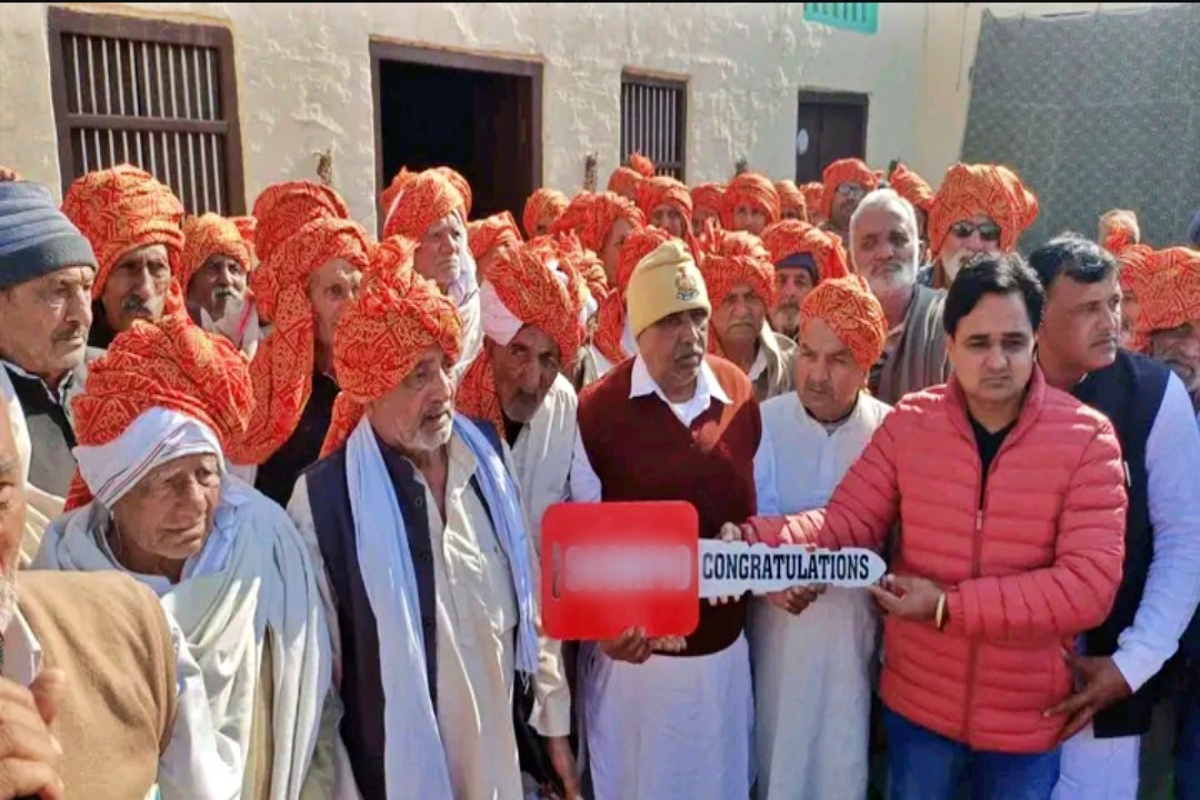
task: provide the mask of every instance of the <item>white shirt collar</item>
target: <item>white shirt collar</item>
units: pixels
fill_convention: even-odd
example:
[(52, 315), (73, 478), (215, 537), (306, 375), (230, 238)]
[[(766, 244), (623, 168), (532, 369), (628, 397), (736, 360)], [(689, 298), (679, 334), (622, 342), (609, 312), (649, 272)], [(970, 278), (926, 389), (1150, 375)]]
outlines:
[(18, 606), (4, 633), (4, 654), (3, 677), (26, 687), (30, 686), (41, 670), (42, 660), (42, 650)]
[[(703, 360), (699, 371), (695, 393), (692, 402), (698, 404), (702, 401), (705, 409), (714, 398), (725, 405), (730, 405), (732, 401), (719, 383), (707, 360)], [(631, 399), (652, 394), (659, 396), (667, 405), (673, 405), (661, 388), (649, 373), (648, 367), (639, 352), (635, 357), (632, 370), (630, 395)]]

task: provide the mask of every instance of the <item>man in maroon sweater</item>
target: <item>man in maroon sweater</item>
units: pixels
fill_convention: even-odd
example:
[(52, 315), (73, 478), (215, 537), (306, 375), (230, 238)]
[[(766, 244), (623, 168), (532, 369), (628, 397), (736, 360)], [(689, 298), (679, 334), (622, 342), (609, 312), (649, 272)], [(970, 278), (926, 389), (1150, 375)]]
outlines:
[[(582, 393), (578, 413), (579, 431), (572, 466), (571, 489), (574, 502), (683, 500), (692, 503), (699, 515), (701, 538), (716, 538), (724, 520), (751, 517), (756, 507), (753, 460), (761, 435), (761, 418), (750, 380), (732, 363), (706, 354), (710, 305), (701, 274), (682, 242), (671, 239), (643, 259), (634, 270), (627, 292), (628, 317), (639, 351)], [(596, 800), (644, 800), (667, 797), (713, 800), (749, 796), (753, 711), (743, 601), (716, 607), (703, 605), (698, 629), (685, 640), (651, 641), (634, 629), (615, 640), (596, 643), (583, 654), (581, 689), (586, 710), (586, 734)]]

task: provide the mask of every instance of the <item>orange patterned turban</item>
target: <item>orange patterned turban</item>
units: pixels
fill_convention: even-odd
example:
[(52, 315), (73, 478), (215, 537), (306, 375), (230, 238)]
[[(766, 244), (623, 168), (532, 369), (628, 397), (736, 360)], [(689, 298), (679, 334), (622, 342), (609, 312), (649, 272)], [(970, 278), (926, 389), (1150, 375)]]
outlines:
[(1145, 343), (1154, 332), (1172, 329), (1196, 320), (1200, 320), (1200, 251), (1184, 247), (1174, 247), (1154, 252), (1151, 258), (1150, 272), (1138, 292), (1140, 314), (1136, 324), (1138, 338)]
[(643, 181), (639, 184), (637, 196), (638, 207), (647, 221), (651, 218), (654, 210), (658, 205), (669, 204), (676, 206), (684, 216), (687, 229), (690, 231), (693, 212), (693, 202), (690, 192), (684, 184), (669, 176), (657, 176)]
[(808, 217), (807, 204), (804, 194), (792, 180), (783, 180), (775, 182), (776, 191), (780, 199), (781, 216), (790, 211), (796, 214), (798, 220), (807, 221)]
[(273, 329), (261, 342), (250, 369), (256, 400), (250, 427), (228, 452), (233, 463), (255, 465), (264, 463), (291, 437), (310, 398), (314, 365), (315, 330), (314, 311), (308, 293), (308, 280), (312, 273), (334, 258), (341, 258), (360, 271), (367, 269), (373, 247), (365, 231), (352, 220), (327, 215), (332, 211), (325, 188), (303, 181), (268, 187), (255, 203), (255, 215), (259, 222), (257, 240), (260, 268), (252, 275), (271, 274), (270, 297), (259, 296), (272, 310)]
[(399, 171), (393, 178), (390, 184), (380, 195), (380, 216), (385, 220), (397, 197), (418, 173), (412, 172), (405, 167), (401, 167)]
[(652, 226), (636, 230), (627, 237), (619, 252), (617, 285), (601, 303), (597, 315), (597, 327), (594, 337), (594, 345), (611, 364), (618, 364), (626, 358), (622, 344), (625, 332), (627, 311), (625, 297), (633, 272), (638, 263), (660, 246), (673, 238), (663, 230)]
[(806, 296), (801, 305), (802, 326), (813, 319), (821, 319), (827, 323), (851, 352), (859, 366), (868, 371), (881, 358), (888, 333), (888, 327), (882, 306), (859, 275), (847, 276), (823, 281)]
[[(556, 342), (564, 368), (573, 365), (584, 340), (583, 297), (579, 276), (571, 269), (561, 269), (553, 248), (543, 242), (537, 247), (519, 245), (501, 250), (480, 291), (484, 333), (499, 346), (507, 346), (525, 325), (539, 329)], [(465, 415), (491, 422), (502, 437), (504, 430), (503, 417), (495, 383), (493, 366), (485, 348), (475, 360), (462, 379), (456, 397), (456, 409)]]
[(462, 174), (447, 166), (439, 166), (434, 170), (447, 178), (459, 194), (462, 202), (463, 217), (464, 221), (468, 219), (473, 205), (473, 194), (469, 183)]
[[(279, 260), (274, 258), (271, 264), (263, 264), (263, 253), (278, 252), (291, 234), (312, 220), (322, 218), (350, 219), (350, 212), (343, 199), (331, 188), (323, 184), (310, 181), (291, 181), (268, 186), (257, 198), (254, 205), (254, 249), (260, 264), (250, 276), (250, 288), (254, 293), (260, 319), (269, 322), (274, 318), (274, 305), (277, 294), (273, 264)], [(264, 218), (269, 222), (265, 227), (259, 223)]]
[(898, 164), (889, 179), (889, 185), (903, 198), (916, 208), (927, 212), (935, 196), (933, 189), (922, 177), (902, 164)]
[(431, 346), (440, 346), (450, 363), (458, 361), (461, 345), (462, 325), (454, 302), (442, 294), (434, 283), (415, 273), (412, 260), (417, 244), (404, 236), (385, 240), (376, 248), (357, 298), (343, 313), (337, 325), (334, 342), (334, 363), (341, 390), (335, 402), (331, 424), (321, 450), (322, 457), (334, 451), (348, 439), (363, 416), (365, 405), (387, 394), (404, 380)]
[(432, 225), (455, 211), (462, 213), (462, 199), (459, 190), (442, 174), (433, 170), (427, 170), (412, 177), (397, 194), (389, 210), (384, 227), (384, 238), (402, 235), (419, 242)]
[(550, 239), (557, 249), (560, 260), (576, 272), (583, 281), (589, 294), (597, 304), (603, 301), (610, 292), (607, 276), (602, 262), (596, 254), (584, 247), (575, 232), (567, 232), (548, 237), (540, 237), (532, 241), (530, 245), (539, 244), (545, 239)]
[(848, 258), (839, 236), (799, 220), (784, 220), (765, 229), (761, 239), (770, 252), (773, 263), (777, 265), (793, 254), (808, 254), (813, 258), (818, 272), (817, 278), (822, 281), (833, 278), (840, 278), (849, 275)]
[(652, 178), (655, 174), (656, 168), (652, 160), (637, 151), (628, 157), (628, 166), (644, 178)]
[(72, 184), (63, 200), (62, 211), (91, 243), (97, 258), (98, 269), (93, 287), (93, 298), (98, 299), (112, 270), (121, 257), (133, 250), (151, 245), (166, 245), (172, 275), (179, 275), (179, 261), (184, 242), (181, 224), (184, 212), (183, 206), (168, 187), (143, 170), (128, 164), (123, 164), (109, 169), (87, 173)]
[(1140, 243), (1140, 229), (1136, 216), (1132, 211), (1117, 209), (1105, 213), (1101, 218), (1100, 222), (1102, 229), (1106, 231), (1104, 239), (1100, 244), (1115, 255), (1119, 255), (1126, 248)]
[(820, 180), (803, 184), (799, 188), (804, 195), (809, 215), (809, 221), (813, 222), (812, 217), (820, 213), (823, 207), (824, 185)]
[(80, 465), (69, 495), (68, 510), (90, 503), (93, 493), (109, 506), (156, 465), (193, 452), (184, 437), (168, 435), (170, 430), (146, 430), (142, 441), (128, 441), (112, 452), (89, 453), (89, 448), (105, 448), (127, 432), (144, 412), (155, 407), (179, 413), (204, 425), (216, 438), (222, 450), (243, 433), (249, 421), (253, 398), (246, 358), (222, 336), (207, 332), (184, 319), (167, 317), (155, 325), (137, 320), (131, 329), (118, 335), (101, 358), (89, 365), (88, 380), (83, 392), (72, 401), (76, 436), (81, 450)]
[(877, 188), (879, 181), (877, 174), (873, 171), (860, 159), (850, 158), (835, 161), (825, 168), (823, 175), (820, 213), (825, 220), (831, 217), (833, 201), (839, 186), (843, 184), (855, 184), (863, 186), (868, 192)]
[(704, 280), (714, 309), (720, 306), (730, 292), (739, 284), (748, 284), (769, 309), (774, 306), (776, 291), (775, 270), (770, 253), (758, 237), (745, 232), (719, 231), (708, 244), (709, 248), (702, 262)]
[(723, 207), (723, 200), (725, 189), (723, 185), (715, 182), (704, 182), (691, 187), (690, 192), (694, 210), (705, 209), (715, 213), (719, 216)]
[(522, 220), (525, 233), (531, 239), (540, 235), (537, 229), (540, 222), (547, 220), (545, 227), (547, 232), (566, 210), (569, 201), (565, 194), (552, 188), (543, 187), (536, 190), (528, 199), (524, 207)]
[(472, 222), (467, 225), (468, 245), (473, 257), (477, 262), (487, 254), (498, 247), (516, 245), (523, 241), (515, 220), (510, 212), (504, 211), (481, 220)]
[(209, 258), (215, 255), (224, 255), (238, 262), (248, 272), (253, 266), (251, 245), (234, 219), (226, 218), (213, 213), (207, 213), (200, 216), (191, 216), (185, 219), (183, 226), (185, 241), (179, 264), (178, 278), (182, 289), (186, 292), (191, 280)]
[(601, 252), (613, 225), (619, 219), (626, 219), (635, 229), (644, 225), (644, 217), (638, 208), (629, 200), (611, 192), (600, 194), (579, 194), (553, 228), (555, 233), (575, 230), (583, 246), (597, 254)]
[(1006, 167), (986, 164), (972, 165), (959, 163), (950, 167), (937, 194), (929, 207), (927, 225), (931, 251), (936, 255), (940, 252), (953, 224), (978, 215), (987, 216), (1001, 228), (1000, 249), (1008, 253), (1014, 250), (1019, 236), (1037, 219), (1038, 203), (1035, 196), (1025, 188), (1018, 177)]
[(773, 183), (763, 175), (751, 172), (745, 172), (738, 175), (729, 183), (724, 192), (721, 218), (723, 226), (727, 229), (732, 229), (735, 209), (744, 204), (762, 212), (766, 216), (767, 224), (778, 222), (781, 216), (780, 199)]

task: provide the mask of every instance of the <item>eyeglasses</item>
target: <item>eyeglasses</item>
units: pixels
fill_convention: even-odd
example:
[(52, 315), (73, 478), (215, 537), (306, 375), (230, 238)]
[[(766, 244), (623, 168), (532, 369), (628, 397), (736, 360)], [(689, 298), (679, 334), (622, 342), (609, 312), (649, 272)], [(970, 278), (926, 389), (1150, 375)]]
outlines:
[(854, 183), (843, 183), (838, 185), (836, 192), (839, 196), (848, 197), (854, 196), (859, 197), (865, 196), (866, 190), (862, 185)]
[(960, 221), (951, 226), (950, 233), (960, 239), (967, 239), (978, 230), (981, 240), (989, 242), (998, 242), (1001, 235), (1001, 228), (993, 222), (976, 223), (968, 221)]

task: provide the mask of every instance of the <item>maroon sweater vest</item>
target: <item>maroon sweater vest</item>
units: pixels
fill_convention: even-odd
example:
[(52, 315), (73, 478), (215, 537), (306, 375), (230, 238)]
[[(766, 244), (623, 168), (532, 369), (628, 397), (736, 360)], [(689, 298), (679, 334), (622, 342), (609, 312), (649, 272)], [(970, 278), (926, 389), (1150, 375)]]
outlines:
[[(625, 361), (580, 394), (577, 423), (589, 461), (602, 485), (602, 500), (611, 502), (683, 500), (692, 503), (699, 515), (699, 538), (716, 538), (725, 522), (741, 523), (757, 511), (753, 461), (762, 433), (759, 408), (751, 382), (734, 364), (710, 355), (706, 359), (731, 402), (728, 406), (714, 399), (707, 410), (686, 429), (670, 407), (656, 395), (629, 398), (634, 358)], [(719, 652), (734, 643), (744, 628), (745, 600), (717, 608), (702, 600), (699, 627), (688, 639), (683, 656), (698, 656)]]

